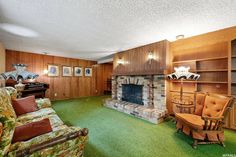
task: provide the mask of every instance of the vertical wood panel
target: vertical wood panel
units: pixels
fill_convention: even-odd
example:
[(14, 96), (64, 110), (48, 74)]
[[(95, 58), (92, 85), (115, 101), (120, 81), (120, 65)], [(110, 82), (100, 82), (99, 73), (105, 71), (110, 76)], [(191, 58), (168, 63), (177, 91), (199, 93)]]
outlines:
[[(99, 71), (101, 72), (96, 72), (97, 68), (94, 68), (97, 62), (93, 61), (90, 61), (78, 59), (74, 59), (68, 58), (36, 54), (30, 53), (11, 50), (7, 50), (6, 55), (6, 71), (14, 70), (12, 64), (18, 63), (27, 64), (28, 66), (27, 70), (34, 72), (40, 75), (36, 81), (43, 82), (50, 84), (50, 88), (46, 93), (46, 97), (48, 97), (52, 100), (68, 99), (81, 97), (99, 95), (103, 94), (104, 87), (97, 84), (104, 84), (103, 75), (107, 75), (103, 68), (106, 65), (97, 65), (103, 69)], [(76, 66), (82, 66), (83, 68), (88, 67), (93, 67), (93, 73), (92, 77), (74, 77), (76, 76), (68, 77), (62, 77), (62, 66), (64, 65), (73, 67)], [(47, 68), (48, 64), (54, 64), (59, 65), (60, 69), (60, 77), (49, 77), (43, 74), (43, 70)], [(110, 67), (110, 72), (112, 71), (112, 64)], [(57, 96), (54, 94), (57, 93)], [(109, 72), (109, 69), (105, 69), (108, 70)]]
[[(117, 53), (114, 57), (113, 66), (114, 64), (113, 70), (113, 74), (116, 75), (142, 75), (159, 74), (163, 74), (165, 69), (166, 69), (166, 60), (167, 46), (168, 40), (163, 40), (165, 41), (162, 41), (150, 44), (132, 49)], [(153, 52), (154, 59), (150, 62), (149, 63), (148, 56), (149, 52)], [(120, 59), (124, 60), (124, 65), (120, 65), (116, 62)]]

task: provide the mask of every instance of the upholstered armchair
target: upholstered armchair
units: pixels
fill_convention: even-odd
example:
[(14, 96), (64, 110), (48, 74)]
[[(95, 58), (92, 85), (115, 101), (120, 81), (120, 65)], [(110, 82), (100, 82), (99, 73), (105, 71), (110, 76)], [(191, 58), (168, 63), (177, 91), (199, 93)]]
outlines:
[[(224, 142), (224, 132), (222, 127), (224, 119), (224, 118), (234, 102), (232, 97), (223, 96), (223, 95), (212, 94), (196, 93), (195, 96), (194, 105), (194, 111), (191, 113), (177, 113), (175, 114), (176, 118), (176, 122), (177, 132), (181, 131), (187, 135), (189, 135), (194, 139), (193, 148), (197, 148), (198, 143), (199, 144), (210, 144), (217, 143), (225, 147)], [(183, 106), (183, 108), (193, 107), (193, 106)]]

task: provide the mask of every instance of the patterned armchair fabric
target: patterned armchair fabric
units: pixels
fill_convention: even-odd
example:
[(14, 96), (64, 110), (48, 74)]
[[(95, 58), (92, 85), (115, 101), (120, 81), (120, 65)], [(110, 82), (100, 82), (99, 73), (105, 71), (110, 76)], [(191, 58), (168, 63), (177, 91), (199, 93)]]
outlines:
[(46, 108), (52, 107), (51, 106), (51, 101), (47, 98), (39, 98), (41, 99), (36, 99), (36, 103), (39, 109)]
[[(178, 130), (182, 130), (186, 135), (191, 135), (194, 140), (194, 148), (196, 148), (197, 144), (219, 143), (224, 146), (224, 133), (222, 128), (223, 122), (224, 117), (227, 110), (233, 103), (233, 98), (219, 95), (211, 95), (197, 94), (195, 101), (195, 111), (193, 114), (181, 113), (176, 113), (176, 126)], [(209, 141), (207, 142), (204, 141)]]
[[(51, 107), (51, 101), (47, 98), (39, 98), (41, 99), (36, 99), (36, 103), (38, 108), (39, 109)], [(10, 96), (11, 96), (11, 99), (14, 100), (17, 98), (17, 92), (15, 88), (11, 87), (5, 87), (5, 88)]]
[[(42, 157), (51, 156), (62, 156), (66, 155), (75, 156), (82, 156), (85, 144), (88, 139), (86, 129), (82, 129), (78, 127), (69, 127), (64, 124), (62, 120), (58, 117), (56, 113), (51, 107), (51, 103), (49, 99), (38, 99), (36, 100), (39, 110), (16, 117), (14, 110), (11, 105), (11, 99), (16, 99), (16, 90), (11, 87), (7, 87), (4, 89), (0, 89), (0, 121), (3, 125), (3, 133), (0, 139), (0, 157), (5, 155), (6, 156), (10, 156), (14, 157), (17, 153), (26, 151), (33, 149), (38, 145), (42, 146), (46, 145), (52, 141), (53, 145), (47, 146), (41, 150), (37, 150), (30, 153), (27, 156), (37, 157), (42, 156)], [(22, 142), (18, 142), (11, 144), (12, 138), (14, 131), (15, 127), (44, 119), (45, 118), (49, 118), (51, 126), (53, 130), (52, 132), (38, 136), (27, 141)], [(66, 136), (66, 140), (57, 143), (57, 139), (62, 139)], [(67, 138), (74, 134), (79, 136), (72, 138), (67, 139)], [(24, 154), (20, 156), (25, 156)]]
[(8, 151), (9, 148), (11, 144), (11, 142), (13, 135), (15, 127), (16, 119), (16, 115), (13, 108), (12, 109), (11, 103), (11, 99), (6, 90), (0, 88), (0, 122), (2, 123), (3, 127), (2, 133), (0, 141), (0, 156), (4, 156)]
[[(87, 138), (86, 136), (81, 136), (72, 140), (69, 140), (63, 143), (55, 145), (56, 146), (50, 147), (41, 151), (37, 151), (30, 155), (31, 156), (40, 156), (44, 157), (49, 156), (55, 156), (59, 155), (63, 156), (64, 155), (60, 153), (69, 153), (78, 154), (74, 156), (78, 156), (83, 154), (83, 151)], [(77, 127), (64, 127), (64, 128), (39, 136), (25, 142), (17, 142), (11, 145), (8, 155), (11, 156), (15, 156), (17, 151), (21, 150), (26, 149), (36, 144), (46, 142), (51, 139), (55, 138), (71, 133), (81, 130)]]
[(12, 100), (15, 100), (17, 97), (17, 90), (15, 88), (11, 87), (5, 87), (6, 90), (10, 96)]

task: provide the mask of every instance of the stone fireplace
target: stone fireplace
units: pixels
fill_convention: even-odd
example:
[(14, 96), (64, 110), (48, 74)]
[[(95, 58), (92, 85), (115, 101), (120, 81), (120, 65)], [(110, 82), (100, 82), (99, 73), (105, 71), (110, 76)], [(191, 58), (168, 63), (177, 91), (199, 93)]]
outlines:
[(112, 76), (112, 98), (105, 101), (104, 105), (110, 108), (116, 109), (117, 110), (151, 122), (157, 124), (163, 121), (163, 119), (166, 115), (167, 111), (166, 106), (166, 94), (165, 75), (145, 75), (143, 76)]
[(129, 84), (122, 84), (122, 101), (125, 101), (138, 104), (141, 105), (143, 105), (143, 99), (142, 95), (143, 85)]

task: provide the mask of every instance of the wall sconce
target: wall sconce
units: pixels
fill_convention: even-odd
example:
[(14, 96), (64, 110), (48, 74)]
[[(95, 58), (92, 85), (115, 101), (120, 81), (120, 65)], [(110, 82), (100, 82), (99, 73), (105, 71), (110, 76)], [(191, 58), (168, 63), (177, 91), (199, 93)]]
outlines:
[(151, 63), (151, 62), (154, 58), (153, 52), (150, 51), (148, 54), (148, 59), (150, 65)]
[(123, 65), (124, 63), (124, 62), (120, 57), (117, 62), (119, 65)]
[(44, 75), (48, 74), (48, 70), (46, 69), (44, 69), (43, 72)]

